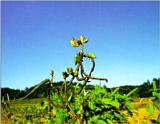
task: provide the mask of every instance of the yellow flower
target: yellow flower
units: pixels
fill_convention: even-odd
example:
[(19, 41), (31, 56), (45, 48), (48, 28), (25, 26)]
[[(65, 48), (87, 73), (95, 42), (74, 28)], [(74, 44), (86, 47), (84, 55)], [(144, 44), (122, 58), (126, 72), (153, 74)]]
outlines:
[(84, 35), (81, 35), (79, 41), (80, 39), (81, 43), (87, 43), (88, 41), (88, 39), (83, 36)]
[(73, 47), (78, 47), (79, 45), (75, 39), (76, 38), (72, 38), (72, 40), (70, 42)]

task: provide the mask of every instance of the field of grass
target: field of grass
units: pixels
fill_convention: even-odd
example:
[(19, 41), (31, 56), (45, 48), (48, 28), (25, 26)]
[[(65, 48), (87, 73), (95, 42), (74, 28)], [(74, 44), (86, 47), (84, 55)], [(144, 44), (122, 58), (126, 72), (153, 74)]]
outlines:
[(31, 106), (39, 103), (43, 101), (47, 101), (47, 98), (32, 98), (34, 99), (30, 99), (18, 100), (13, 100), (10, 102), (11, 106), (11, 107), (24, 106)]
[[(147, 112), (146, 106), (148, 103), (151, 104), (153, 104), (150, 98), (139, 98), (134, 100), (134, 109), (135, 107), (134, 111), (133, 116), (128, 118), (128, 123), (131, 124), (152, 124), (152, 120), (156, 120), (158, 117), (158, 116), (160, 113), (157, 109), (158, 108), (154, 108), (154, 113), (151, 115), (149, 115), (148, 110)], [(40, 102), (45, 101), (47, 101), (47, 98), (38, 98), (34, 99), (30, 99), (15, 101), (10, 101), (10, 107), (13, 111), (11, 111), (15, 114), (19, 114), (21, 112), (19, 111), (20, 112), (15, 111), (14, 112), (14, 108), (18, 108), (19, 106), (19, 108), (29, 106), (33, 106), (37, 104), (40, 104)], [(9, 113), (9, 112), (7, 113), (3, 111), (5, 110), (2, 110), (2, 124), (6, 124), (11, 123), (10, 119), (8, 119)], [(45, 123), (45, 119), (43, 122)], [(43, 121), (43, 118), (42, 119)]]
[[(16, 110), (17, 109), (19, 108), (19, 109), (20, 110), (20, 108), (21, 108), (26, 107), (31, 107), (36, 105), (43, 101), (47, 101), (49, 99), (45, 98), (35, 98), (33, 99), (18, 100), (12, 100), (9, 102), (10, 108), (10, 110), (12, 110), (11, 112), (16, 115), (21, 114), (22, 114), (22, 111), (19, 111)], [(10, 111), (7, 111), (5, 107), (4, 109), (2, 106), (2, 111), (1, 116), (2, 120), (2, 124), (9, 124), (11, 123), (10, 119), (9, 119), (11, 115), (10, 116)]]

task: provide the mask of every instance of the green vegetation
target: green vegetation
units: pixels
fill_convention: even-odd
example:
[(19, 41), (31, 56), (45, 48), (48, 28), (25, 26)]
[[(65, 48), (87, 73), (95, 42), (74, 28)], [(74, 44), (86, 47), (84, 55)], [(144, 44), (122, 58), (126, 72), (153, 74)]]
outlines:
[[(67, 68), (66, 71), (62, 72), (63, 82), (53, 83), (54, 73), (51, 69), (51, 77), (42, 81), (37, 85), (31, 88), (27, 88), (23, 91), (17, 90), (2, 89), (2, 114), (5, 115), (6, 120), (5, 123), (11, 122), (12, 123), (49, 123), (53, 124), (54, 123), (58, 124), (65, 123), (78, 123), (76, 124), (87, 123), (85, 124), (96, 123), (100, 124), (107, 123), (111, 124), (114, 123), (123, 123), (127, 122), (128, 117), (132, 116), (134, 112), (134, 108), (133, 97), (144, 97), (153, 96), (153, 101), (155, 106), (159, 105), (159, 91), (157, 88), (159, 85), (159, 80), (155, 79), (153, 83), (153, 89), (150, 83), (145, 83), (141, 86), (138, 87), (134, 86), (128, 86), (116, 88), (109, 89), (104, 86), (102, 87), (99, 85), (86, 85), (91, 80), (105, 81), (105, 82), (109, 81), (105, 78), (95, 77), (92, 76), (95, 66), (95, 62), (96, 56), (90, 52), (85, 54), (84, 50), (84, 46), (89, 40), (81, 35), (78, 41), (74, 37), (71, 41), (71, 45), (76, 48), (80, 48), (80, 51), (74, 56), (74, 61), (76, 68), (74, 69), (70, 67)], [(89, 73), (86, 73), (83, 63), (85, 59), (89, 59), (92, 65)], [(43, 99), (35, 100), (34, 104), (30, 103), (30, 99), (25, 98), (31, 98), (46, 97), (47, 95), (47, 99)], [(154, 106), (150, 105), (147, 105), (147, 108), (150, 114), (154, 114)], [(144, 90), (144, 88), (150, 88), (145, 92), (141, 93), (141, 90)], [(16, 103), (24, 104), (24, 106), (18, 106)], [(73, 82), (75, 79), (78, 83)], [(15, 101), (11, 101), (12, 98)]]

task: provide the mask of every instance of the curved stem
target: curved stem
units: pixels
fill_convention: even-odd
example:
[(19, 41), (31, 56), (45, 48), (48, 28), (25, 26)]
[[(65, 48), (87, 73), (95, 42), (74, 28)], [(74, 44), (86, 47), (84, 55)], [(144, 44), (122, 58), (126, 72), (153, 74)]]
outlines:
[(108, 82), (108, 79), (104, 78), (94, 77), (88, 76), (90, 75), (85, 74), (86, 77), (90, 79), (97, 80), (106, 80), (104, 81)]
[(86, 77), (82, 77), (82, 78), (77, 77), (75, 78), (79, 81), (82, 81), (86, 79)]
[(83, 64), (81, 64), (81, 68), (83, 71), (83, 73), (87, 78), (95, 80), (106, 80), (104, 81), (108, 82), (108, 79), (104, 78), (94, 77), (91, 76), (91, 74), (94, 70), (94, 66), (95, 66), (94, 60), (92, 60), (93, 66), (91, 70), (89, 75), (85, 73), (84, 69)]
[(48, 82), (50, 82), (50, 79), (46, 79), (42, 81), (32, 90), (32, 91), (25, 96), (21, 98), (18, 99), (21, 100), (22, 100), (26, 98), (31, 95), (34, 91), (38, 89), (39, 87)]
[(64, 80), (64, 93), (66, 96), (67, 87), (67, 83), (65, 78)]
[[(73, 74), (71, 79), (67, 85), (68, 88), (72, 83), (75, 77), (74, 74)], [(77, 70), (78, 71), (80, 66), (79, 62), (75, 70), (76, 71)]]
[[(89, 81), (89, 79), (93, 79), (93, 80), (105, 80), (106, 82), (108, 82), (108, 79), (105, 78), (93, 77), (91, 75), (94, 70), (95, 67), (95, 62), (94, 62), (94, 59), (92, 57), (91, 60), (92, 60), (92, 67), (90, 71), (89, 75), (85, 73), (83, 64), (81, 63), (81, 70), (82, 72), (85, 76), (84, 78), (80, 78), (79, 80), (81, 81), (82, 79), (84, 79), (84, 81), (81, 87), (80, 87), (80, 89), (78, 90), (77, 94), (80, 94), (84, 87), (87, 83)], [(84, 57), (87, 57), (84, 55)], [(78, 78), (77, 79), (78, 79)]]
[[(84, 81), (82, 85), (78, 91), (77, 90), (77, 94), (80, 94), (84, 87), (84, 85), (85, 87), (90, 78), (88, 76)], [(92, 67), (90, 71), (89, 75), (90, 77), (93, 71), (94, 71), (95, 65), (94, 59), (92, 59)], [(82, 69), (81, 67), (83, 74), (84, 72), (84, 68), (82, 62), (81, 65)]]
[(77, 119), (78, 119), (77, 115), (76, 114), (73, 110), (70, 104), (68, 102), (68, 107), (74, 116), (75, 121)]
[(68, 84), (67, 85), (68, 88), (72, 83), (75, 77), (73, 75), (72, 77)]

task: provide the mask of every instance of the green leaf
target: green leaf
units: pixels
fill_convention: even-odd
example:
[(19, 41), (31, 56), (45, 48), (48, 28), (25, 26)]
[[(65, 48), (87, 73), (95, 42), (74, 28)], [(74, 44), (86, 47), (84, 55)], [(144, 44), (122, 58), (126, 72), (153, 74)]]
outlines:
[(56, 118), (56, 123), (61, 124), (63, 124), (65, 119), (67, 115), (67, 114), (66, 110), (60, 109), (61, 110), (57, 111), (56, 116), (55, 120)]
[(88, 58), (92, 58), (95, 59), (96, 57), (93, 53), (89, 52), (87, 55)]
[(94, 104), (92, 101), (89, 101), (89, 105), (90, 109), (94, 110), (95, 109)]
[(160, 114), (159, 114), (157, 119), (156, 122), (159, 123), (160, 123)]
[(97, 124), (105, 124), (107, 123), (103, 120), (99, 120), (98, 119)]
[(127, 107), (129, 110), (134, 109), (134, 104), (133, 103), (128, 101), (129, 102), (124, 103), (128, 106)]
[(119, 114), (115, 112), (114, 111), (114, 115), (121, 120), (124, 118)]
[(113, 122), (109, 119), (107, 119), (108, 124), (113, 124)]
[(102, 103), (106, 105), (112, 105), (114, 107), (119, 108), (120, 104), (117, 100), (113, 100), (109, 98), (104, 98), (106, 99), (102, 99)]
[(153, 105), (149, 104), (148, 103), (146, 107), (147, 109), (148, 113), (149, 111), (149, 115), (153, 115), (154, 113), (154, 109)]
[(156, 81), (153, 81), (153, 91), (156, 91), (157, 90), (156, 85)]
[(159, 111), (160, 109), (160, 103), (159, 99), (155, 99), (153, 102), (153, 104)]
[(73, 86), (75, 90), (79, 89), (80, 87), (78, 84), (74, 86)]
[(69, 103), (71, 99), (73, 95), (73, 94), (72, 92), (68, 99), (68, 101)]
[(117, 100), (115, 100), (111, 102), (111, 105), (117, 108), (119, 108), (120, 104)]
[(74, 59), (74, 63), (76, 66), (77, 62), (77, 56), (75, 54)]
[(48, 119), (48, 124), (54, 124), (55, 123), (53, 119), (51, 118)]
[(132, 90), (126, 95), (128, 97), (134, 93), (138, 88), (136, 88)]
[(111, 93), (114, 94), (117, 92), (118, 92), (119, 88), (117, 88)]

